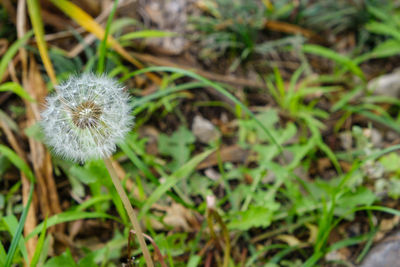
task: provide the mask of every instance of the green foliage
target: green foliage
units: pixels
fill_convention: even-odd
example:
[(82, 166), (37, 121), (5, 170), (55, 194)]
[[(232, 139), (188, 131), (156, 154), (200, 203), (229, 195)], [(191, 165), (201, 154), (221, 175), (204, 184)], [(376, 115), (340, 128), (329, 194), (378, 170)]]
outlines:
[(378, 4), (382, 5), (383, 3), (389, 1), (367, 1), (357, 0), (349, 2), (345, 0), (337, 0), (316, 1), (305, 0), (307, 1), (302, 1), (300, 11), (297, 17), (300, 24), (319, 32), (324, 31), (328, 31), (334, 34), (342, 33), (351, 30), (355, 31), (360, 30), (370, 17), (367, 8), (369, 5)]
[(400, 16), (394, 7), (395, 3), (394, 1), (389, 1), (386, 5), (381, 3), (373, 5), (371, 4), (366, 5), (371, 18), (369, 22), (365, 24), (365, 28), (371, 36), (370, 39), (375, 38), (375, 45), (370, 50), (356, 58), (355, 61), (357, 64), (373, 58), (384, 58), (397, 55), (400, 53), (400, 28), (398, 23)]
[(318, 78), (312, 77), (300, 80), (300, 78), (304, 71), (304, 65), (303, 67), (298, 68), (291, 78), (289, 85), (285, 86), (284, 82), (278, 69), (274, 68), (274, 76), (270, 77), (266, 81), (269, 91), (277, 103), (284, 111), (288, 112), (288, 115), (296, 118), (306, 120), (306, 117), (312, 120), (316, 125), (314, 126), (321, 129), (322, 125), (318, 121), (312, 118), (321, 119), (328, 118), (328, 114), (323, 110), (315, 106), (319, 103), (316, 101), (311, 101), (307, 106), (305, 103), (305, 99), (310, 96), (315, 95), (323, 96), (339, 89), (337, 86), (320, 86), (321, 81)]
[(256, 45), (258, 31), (263, 27), (264, 7), (262, 3), (258, 1), (251, 1), (237, 0), (235, 1), (221, 0), (215, 1), (205, 1), (210, 16), (201, 16), (192, 18), (195, 28), (203, 33), (199, 37), (205, 39), (201, 40), (206, 47), (201, 52), (200, 57), (205, 58), (216, 58), (220, 57), (228, 52), (236, 52), (241, 59), (245, 59), (249, 54), (253, 52)]
[(42, 250), (44, 246), (46, 234), (47, 224), (47, 218), (45, 218), (42, 230), (36, 246), (35, 251), (30, 263), (30, 266), (33, 267), (37, 266), (41, 256)]
[(170, 136), (168, 136), (165, 134), (160, 134), (158, 141), (158, 147), (159, 151), (162, 155), (169, 156), (173, 159), (168, 165), (172, 171), (176, 170), (185, 163), (187, 162), (194, 147), (193, 145), (195, 138), (191, 131), (184, 127), (185, 126), (180, 126), (179, 129)]
[(273, 220), (274, 216), (273, 215), (274, 212), (279, 209), (280, 205), (275, 202), (267, 202), (262, 206), (256, 206), (252, 205), (246, 210), (237, 212), (230, 214), (230, 221), (228, 227), (233, 230), (237, 230), (246, 231), (254, 227), (260, 227), (265, 228), (269, 226)]
[(400, 163), (400, 156), (396, 153), (393, 152), (388, 154), (381, 157), (379, 161), (375, 162), (375, 168), (379, 169), (382, 174), (382, 176), (378, 178), (374, 179), (375, 191), (379, 196), (383, 197), (387, 195), (388, 196), (394, 199), (400, 198), (400, 171), (398, 167)]
[[(100, 195), (102, 191), (102, 187), (105, 186), (107, 189), (116, 208), (124, 223), (128, 223), (128, 218), (123, 207), (122, 201), (119, 196), (109, 178), (109, 174), (101, 159), (97, 161), (92, 161), (87, 163), (82, 167), (74, 165), (68, 168), (66, 168), (64, 164), (65, 171), (68, 173), (75, 192), (79, 195), (84, 196), (83, 187), (81, 183), (89, 185), (91, 191), (93, 195)], [(106, 212), (109, 205), (96, 205), (95, 207), (97, 212)]]
[(74, 260), (69, 249), (59, 256), (54, 257), (47, 261), (44, 267), (54, 267), (59, 266), (72, 267), (76, 267), (77, 265)]
[(183, 165), (169, 176), (167, 177), (165, 182), (160, 185), (149, 197), (145, 202), (140, 212), (139, 217), (143, 216), (157, 200), (179, 181), (181, 179), (187, 178), (194, 170), (197, 165), (213, 152), (213, 150), (208, 150), (194, 157), (189, 161)]

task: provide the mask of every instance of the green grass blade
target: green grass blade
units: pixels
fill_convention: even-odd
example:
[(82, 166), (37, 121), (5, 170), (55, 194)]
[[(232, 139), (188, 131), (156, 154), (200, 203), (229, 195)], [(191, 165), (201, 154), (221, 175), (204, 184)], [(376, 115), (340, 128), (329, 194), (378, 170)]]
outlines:
[(189, 90), (199, 88), (206, 86), (204, 83), (200, 82), (193, 82), (191, 83), (187, 83), (173, 87), (169, 87), (162, 90), (160, 90), (152, 94), (136, 99), (132, 102), (132, 108), (134, 109), (143, 105), (144, 104), (156, 99), (172, 94), (172, 93), (184, 90)]
[(191, 256), (188, 262), (187, 267), (195, 267), (199, 266), (201, 259), (202, 258), (198, 255), (194, 255), (192, 256)]
[(316, 45), (307, 44), (302, 47), (303, 52), (313, 54), (327, 58), (332, 60), (340, 64), (350, 70), (350, 71), (364, 80), (365, 80), (365, 77), (362, 70), (349, 58), (334, 51), (328, 48)]
[[(22, 233), (23, 227), (25, 223), (27, 214), (32, 200), (34, 186), (32, 184), (30, 188), (28, 199), (27, 203), (24, 208), (20, 219), (16, 233), (14, 235), (6, 258), (5, 265), (7, 267), (11, 266), (13, 258), (20, 240)], [(35, 181), (34, 175), (27, 164), (13, 151), (9, 148), (3, 145), (0, 145), (0, 153), (7, 157), (15, 166), (23, 172), (32, 183)]]
[(143, 30), (145, 31), (140, 31), (128, 33), (124, 35), (119, 38), (120, 41), (125, 41), (134, 39), (145, 38), (158, 38), (175, 36), (177, 34), (173, 32), (169, 32), (154, 30)]
[(363, 160), (362, 164), (363, 164), (370, 160), (375, 160), (380, 157), (388, 153), (398, 150), (400, 150), (400, 145), (393, 145), (393, 146), (386, 148), (371, 154), (366, 158)]
[(391, 36), (397, 40), (398, 41), (400, 41), (400, 30), (396, 28), (391, 25), (385, 23), (375, 22), (372, 22), (366, 25), (366, 29), (371, 32), (377, 34), (387, 35)]
[(334, 104), (331, 109), (334, 113), (335, 112), (341, 109), (357, 95), (363, 90), (363, 86), (359, 86), (342, 96), (341, 99)]
[(379, 44), (372, 49), (372, 51), (368, 52), (365, 53), (357, 57), (353, 60), (354, 63), (358, 65), (365, 61), (366, 61), (373, 58), (382, 58), (394, 56), (400, 54), (400, 41), (399, 41), (395, 39), (389, 39)]
[(274, 70), (274, 75), (276, 86), (277, 89), (279, 93), (279, 97), (283, 99), (285, 99), (286, 94), (284, 82), (279, 70), (277, 67), (274, 67), (273, 72)]
[(362, 261), (369, 251), (374, 242), (374, 238), (378, 230), (377, 227), (371, 227), (373, 228), (368, 234), (367, 233), (368, 237), (365, 243), (364, 247), (361, 252), (358, 256), (356, 260), (356, 264), (358, 264)]
[(359, 244), (360, 243), (368, 240), (369, 236), (369, 234), (363, 234), (365, 235), (361, 235), (345, 239), (337, 242), (333, 244), (329, 247), (328, 246), (327, 251), (332, 252), (330, 251), (335, 251), (342, 248), (350, 246)]
[[(143, 163), (133, 150), (131, 148), (132, 145), (130, 143), (127, 139), (127, 143), (123, 143), (119, 144), (119, 146), (126, 155), (137, 168), (142, 171), (151, 182), (158, 186), (160, 183), (156, 177), (152, 174), (150, 169), (149, 169), (145, 163)], [(189, 207), (194, 208), (192, 207), (194, 206), (187, 203), (177, 195), (172, 192), (168, 191), (167, 194), (169, 196), (179, 203), (186, 207)]]
[(208, 150), (194, 157), (168, 177), (164, 183), (163, 183), (151, 194), (142, 207), (138, 217), (140, 218), (150, 209), (151, 205), (155, 203), (155, 202), (181, 179), (186, 177), (194, 170), (197, 165), (201, 162), (215, 150)]
[(21, 39), (19, 39), (9, 47), (7, 51), (2, 57), (0, 61), (0, 82), (3, 78), (3, 76), (7, 67), (9, 63), (15, 55), (20, 47), (22, 47), (32, 35), (33, 33), (32, 31), (28, 31)]
[(378, 8), (378, 7), (371, 4), (367, 4), (366, 7), (368, 12), (374, 17), (385, 22), (391, 22), (392, 19), (391, 16), (388, 16), (387, 12), (381, 8)]
[(101, 202), (106, 201), (112, 200), (112, 197), (108, 194), (106, 195), (100, 195), (94, 196), (87, 200), (81, 204), (75, 209), (78, 211), (83, 211), (89, 208), (89, 207)]
[[(53, 216), (48, 219), (46, 229), (47, 229), (52, 226), (62, 223), (67, 222), (84, 219), (91, 219), (98, 218), (111, 219), (116, 221), (121, 222), (119, 219), (114, 216), (109, 215), (104, 213), (96, 212), (91, 212), (71, 211), (65, 211), (67, 212), (60, 213)], [(26, 238), (26, 240), (28, 240), (42, 231), (44, 223), (40, 223)]]
[(360, 110), (355, 112), (370, 119), (371, 120), (378, 122), (394, 130), (399, 133), (400, 133), (400, 127), (391, 117), (385, 116), (381, 116), (377, 115), (374, 113), (367, 110)]
[[(28, 212), (32, 199), (34, 190), (34, 186), (32, 185), (31, 184), (29, 193), (28, 200), (23, 210), (18, 226), (17, 230), (13, 238), (9, 249), (7, 255), (5, 262), (5, 267), (10, 267), (12, 264), (13, 259), (18, 245), (20, 245), (21, 247), (20, 241), (21, 235), (22, 237), (22, 232), (26, 219)], [(26, 254), (25, 258), (26, 262), (28, 260)]]
[(325, 144), (321, 137), (317, 142), (317, 144), (320, 150), (324, 152), (331, 161), (333, 164), (336, 170), (339, 174), (342, 174), (342, 170), (339, 162), (336, 156), (332, 150), (331, 151), (330, 147)]
[(395, 209), (390, 208), (381, 206), (367, 206), (363, 207), (357, 208), (352, 212), (361, 211), (370, 210), (375, 211), (379, 211), (394, 215), (395, 216), (400, 216), (400, 211)]
[(127, 143), (122, 143), (118, 145), (126, 155), (131, 161), (131, 162), (135, 164), (135, 166), (145, 174), (147, 178), (148, 178), (155, 184), (159, 185), (159, 182), (157, 178), (152, 174), (150, 170), (137, 156), (128, 145)]
[(25, 91), (23, 87), (21, 87), (18, 83), (12, 82), (8, 82), (1, 85), (0, 86), (0, 92), (10, 91), (16, 94), (22, 98), (27, 99), (25, 100), (33, 101), (33, 100), (29, 94)]
[(288, 90), (287, 95), (284, 100), (284, 107), (290, 107), (292, 100), (296, 93), (296, 86), (305, 68), (305, 64), (302, 64), (294, 73), (291, 78), (290, 81)]
[(102, 74), (104, 72), (106, 53), (107, 55), (107, 41), (110, 30), (111, 25), (116, 9), (118, 5), (118, 0), (115, 0), (114, 3), (112, 10), (107, 20), (107, 22), (103, 39), (102, 40), (99, 47), (99, 57), (97, 73)]
[(5, 250), (2, 244), (0, 242), (0, 266), (5, 266), (5, 260), (7, 255)]
[(47, 216), (44, 221), (41, 233), (35, 249), (35, 251), (30, 264), (30, 267), (36, 267), (38, 262), (39, 261), (42, 250), (44, 243), (46, 234)]
[(35, 180), (34, 176), (28, 165), (13, 151), (9, 148), (3, 145), (0, 145), (0, 154), (2, 154), (6, 156), (14, 165), (24, 173), (31, 182), (34, 182)]
[[(14, 215), (7, 215), (9, 216), (4, 216), (0, 222), (3, 227), (7, 230), (12, 238), (16, 235), (18, 229), (19, 223), (17, 217)], [(28, 261), (28, 255), (26, 246), (23, 240), (21, 238), (18, 242), (18, 244), (17, 248), (24, 259), (26, 261)], [(5, 261), (7, 257), (7, 253), (6, 256), (1, 260)], [(17, 254), (17, 249), (14, 254), (14, 255)], [(4, 264), (1, 266), (5, 266), (5, 263)], [(10, 246), (8, 249), (10, 250)]]
[(301, 266), (304, 267), (314, 267), (315, 265), (318, 261), (324, 254), (323, 252), (317, 252), (319, 253), (315, 253)]

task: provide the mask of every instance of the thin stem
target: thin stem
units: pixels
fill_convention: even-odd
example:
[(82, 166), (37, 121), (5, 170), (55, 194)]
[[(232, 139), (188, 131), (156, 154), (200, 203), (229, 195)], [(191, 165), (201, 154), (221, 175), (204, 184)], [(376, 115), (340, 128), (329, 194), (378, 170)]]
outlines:
[(145, 242), (142, 230), (127, 195), (126, 194), (125, 190), (124, 190), (115, 170), (110, 159), (106, 158), (104, 161), (107, 168), (112, 179), (114, 185), (121, 199), (129, 217), (131, 222), (134, 229), (137, 234), (138, 240), (147, 265), (147, 267), (153, 267), (154, 265), (150, 255), (149, 251)]

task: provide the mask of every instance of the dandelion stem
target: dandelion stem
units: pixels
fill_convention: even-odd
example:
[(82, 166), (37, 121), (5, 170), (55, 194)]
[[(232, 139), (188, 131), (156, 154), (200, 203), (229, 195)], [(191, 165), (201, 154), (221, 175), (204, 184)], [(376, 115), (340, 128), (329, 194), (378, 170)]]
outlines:
[(153, 267), (154, 265), (150, 255), (149, 251), (145, 242), (142, 230), (127, 195), (126, 194), (125, 190), (124, 190), (115, 170), (110, 159), (105, 157), (104, 161), (107, 168), (112, 179), (114, 185), (124, 205), (136, 234), (138, 238), (139, 243), (147, 265), (147, 267)]

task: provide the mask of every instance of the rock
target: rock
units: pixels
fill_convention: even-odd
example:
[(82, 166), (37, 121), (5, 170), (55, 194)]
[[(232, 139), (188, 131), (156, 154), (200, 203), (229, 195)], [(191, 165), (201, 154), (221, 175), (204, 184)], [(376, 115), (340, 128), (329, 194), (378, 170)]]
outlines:
[(365, 175), (369, 177), (371, 179), (377, 179), (382, 178), (385, 172), (385, 169), (383, 165), (379, 162), (375, 162), (371, 160), (368, 160), (361, 168), (361, 169)]
[(383, 146), (383, 137), (382, 135), (377, 129), (373, 128), (366, 128), (364, 129), (363, 130), (363, 134), (369, 139), (373, 146), (373, 147), (377, 147), (379, 148)]
[(150, 50), (165, 55), (180, 55), (184, 50), (188, 42), (184, 36), (188, 19), (189, 7), (193, 1), (183, 0), (143, 0), (139, 2), (142, 4), (142, 14), (146, 23), (155, 25), (157, 30), (161, 30), (163, 31), (177, 33), (177, 35), (168, 37), (158, 38), (146, 38), (145, 41)]
[(360, 267), (395, 267), (400, 266), (400, 262), (399, 258), (400, 252), (400, 231), (392, 235), (384, 241), (375, 246), (368, 254), (364, 260)]
[(332, 251), (328, 253), (325, 256), (325, 260), (328, 261), (341, 261), (346, 260), (346, 257), (339, 252), (341, 251)]
[(353, 140), (351, 131), (347, 131), (345, 132), (341, 132), (339, 135), (339, 137), (342, 147), (347, 151), (351, 150), (353, 145)]
[(217, 139), (221, 136), (220, 132), (216, 129), (214, 125), (208, 120), (200, 116), (196, 115), (193, 122), (192, 127), (192, 131), (193, 133), (200, 142), (204, 143), (208, 143)]
[(400, 96), (400, 69), (396, 69), (393, 73), (384, 75), (381, 76), (371, 80), (368, 84), (367, 88), (369, 89), (367, 90), (372, 90), (374, 95), (381, 95), (391, 97), (395, 97), (395, 98)]
[(221, 174), (212, 168), (207, 168), (204, 172), (205, 175), (209, 178), (214, 181), (218, 181), (221, 177)]

